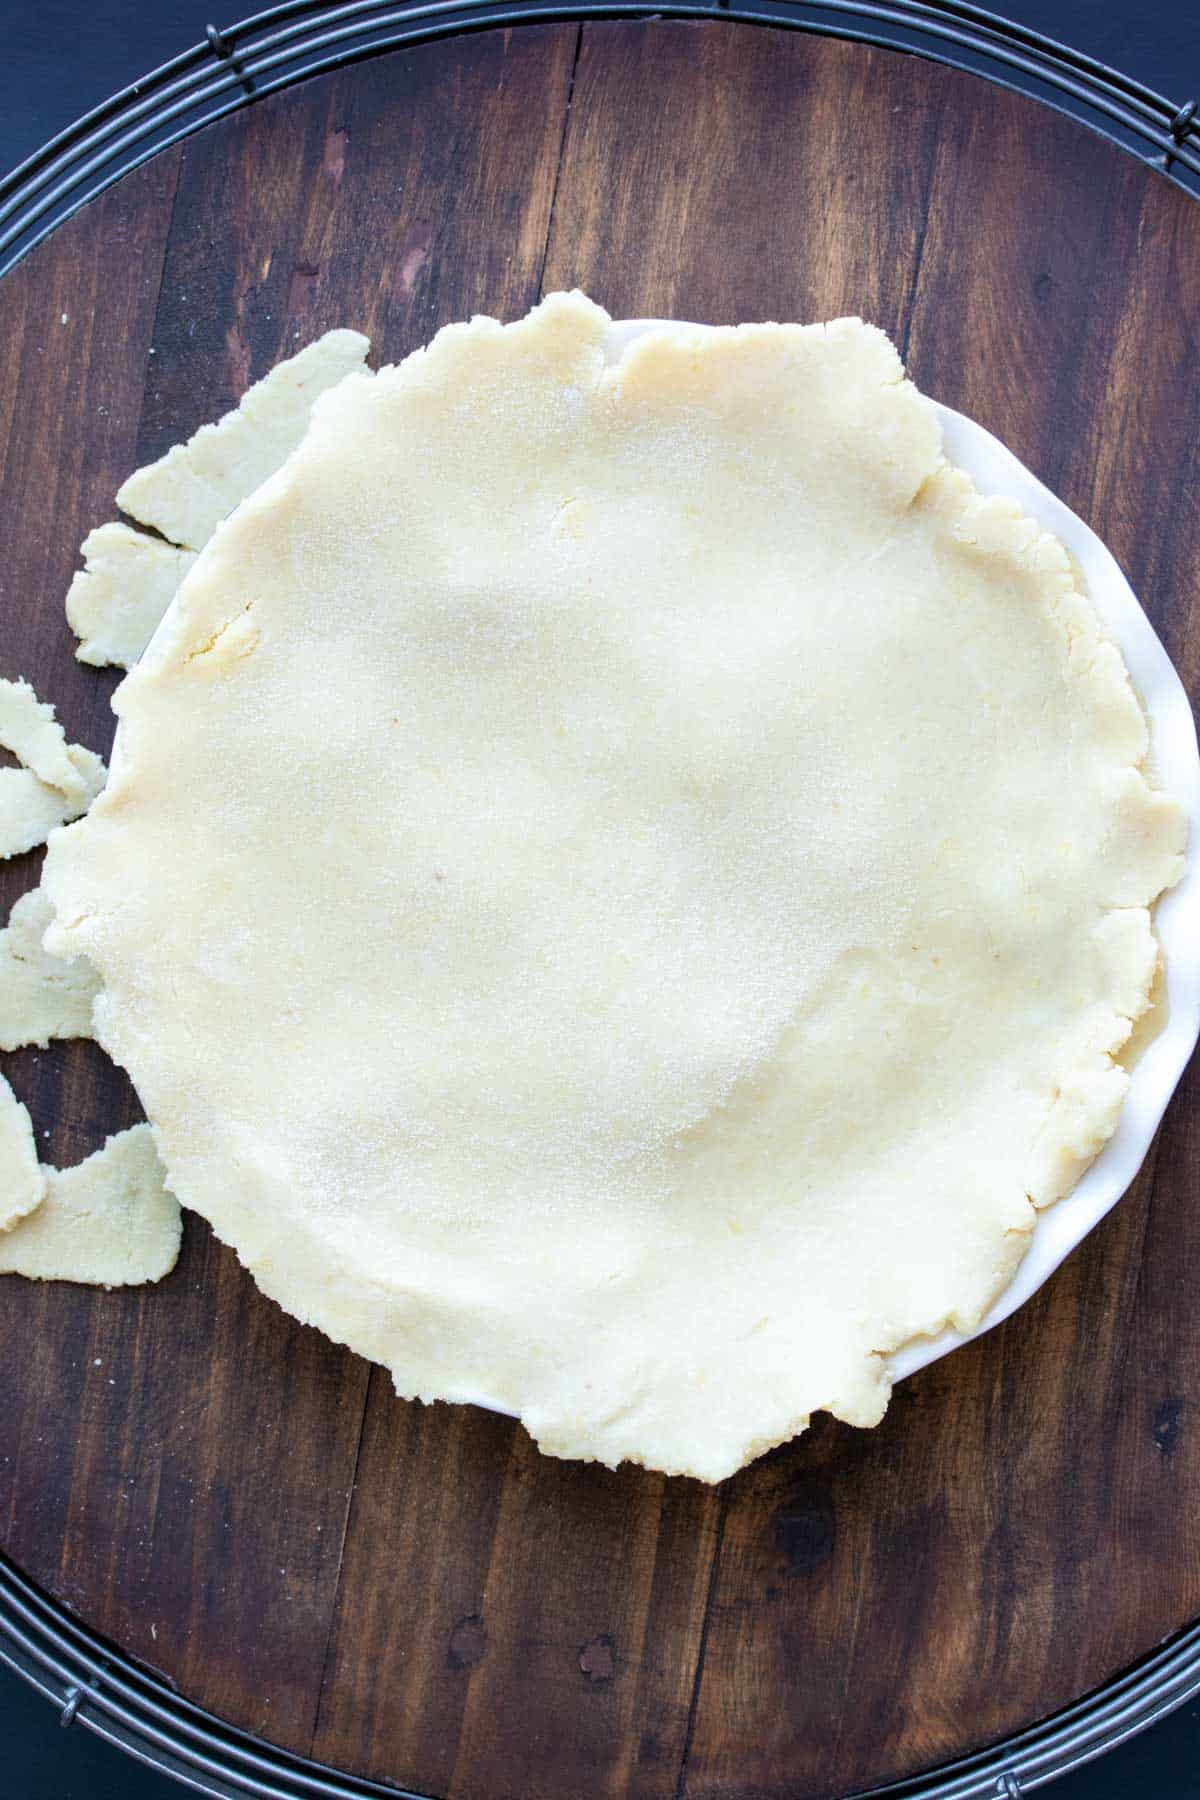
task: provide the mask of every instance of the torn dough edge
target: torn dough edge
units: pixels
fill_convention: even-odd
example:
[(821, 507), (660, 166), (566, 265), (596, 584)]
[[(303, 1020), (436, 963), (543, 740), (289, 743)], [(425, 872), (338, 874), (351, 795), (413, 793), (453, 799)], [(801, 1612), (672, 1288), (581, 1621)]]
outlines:
[(202, 425), (191, 437), (129, 476), (117, 492), (116, 505), (143, 525), (154, 528), (179, 549), (198, 552), (211, 537), (220, 523), (284, 463), (305, 435), (315, 398), (351, 374), (362, 371), (371, 344), (365, 336), (350, 329), (336, 329), (324, 334), (295, 355), (276, 364), (267, 375), (248, 389), (237, 406), (215, 422)]
[(54, 705), (39, 700), (28, 680), (0, 678), (0, 743), (44, 784), (56, 790), (72, 802), (82, 799), (87, 791), (86, 775), (70, 752), (78, 747), (68, 746), (63, 728), (57, 720)]
[(85, 565), (73, 577), (65, 602), (67, 621), (80, 642), (75, 654), (78, 661), (94, 666), (113, 665), (129, 669), (141, 656), (185, 575), (196, 560), (195, 554), (116, 520), (90, 531), (80, 548)]
[(176, 1265), (182, 1238), (181, 1210), (174, 1196), (166, 1189), (151, 1127), (144, 1123), (108, 1137), (102, 1147), (80, 1163), (64, 1170), (44, 1168), (44, 1197), (38, 1209), (0, 1239), (0, 1274), (13, 1274), (40, 1281), (59, 1280), (109, 1288), (144, 1284), (162, 1279)]
[(160, 537), (119, 520), (92, 530), (80, 547), (85, 567), (75, 573), (64, 602), (68, 623), (80, 641), (76, 659), (91, 665), (130, 668), (139, 660), (198, 553), (223, 519), (280, 467), (305, 435), (315, 399), (350, 374), (363, 373), (370, 340), (351, 329), (333, 329), (275, 367), (247, 391), (235, 408), (129, 476), (118, 492), (115, 503), (141, 524), (164, 534)]
[(31, 1120), (27, 1109), (17, 1098), (6, 1078), (0, 1075), (0, 1234), (6, 1237), (42, 1205), (46, 1190), (46, 1171), (39, 1165)]
[(80, 746), (68, 746), (68, 753), (83, 779), (85, 792), (74, 800), (42, 781), (28, 768), (0, 768), (0, 859), (9, 859), (41, 846), (58, 826), (72, 822), (86, 812), (105, 784), (107, 771), (101, 757)]
[(7, 927), (0, 931), (0, 1052), (29, 1047), (46, 1048), (51, 1040), (92, 1037), (92, 1005), (100, 986), (99, 975), (82, 956), (68, 961), (51, 955), (43, 947), (44, 934), (55, 918), (48, 897), (40, 886), (20, 897), (12, 907)]

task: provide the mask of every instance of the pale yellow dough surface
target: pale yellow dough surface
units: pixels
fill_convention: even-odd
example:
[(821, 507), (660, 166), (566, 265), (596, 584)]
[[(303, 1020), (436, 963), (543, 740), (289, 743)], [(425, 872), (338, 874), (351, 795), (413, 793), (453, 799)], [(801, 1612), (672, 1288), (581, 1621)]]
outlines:
[(0, 679), (0, 743), (43, 783), (59, 791), (70, 801), (90, 800), (86, 775), (72, 755), (52, 705), (39, 701), (28, 681)]
[(225, 517), (283, 463), (305, 434), (315, 399), (353, 370), (362, 370), (370, 341), (357, 332), (335, 329), (280, 364), (247, 391), (238, 407), (216, 422), (202, 426), (185, 444), (173, 447), (161, 459), (133, 473), (117, 493), (117, 504), (131, 517), (158, 530), (174, 546), (198, 552)]
[(518, 326), (455, 326), (403, 365), (327, 393), (298, 452), (214, 535), (143, 660), (121, 687), (111, 779), (88, 819), (53, 838), (43, 879), (57, 913), (50, 949), (89, 957), (102, 975), (96, 1035), (134, 1076), (176, 1194), (206, 1216), (283, 1306), (390, 1367), (403, 1394), (489, 1401), (519, 1413), (544, 1449), (720, 1478), (825, 1408), (861, 1425), (877, 1422), (889, 1398), (884, 1353), (948, 1320), (969, 1328), (1012, 1272), (1039, 1204), (1062, 1194), (1113, 1128), (1127, 1077), (1112, 1060), (1144, 1006), (1157, 955), (1148, 907), (1181, 870), (1182, 816), (1142, 775), (1147, 726), (1060, 545), (944, 464), (937, 421), (882, 335), (858, 322), (647, 336), (606, 366), (604, 314), (580, 296), (554, 297)]
[(18, 1101), (6, 1079), (0, 1075), (0, 1233), (7, 1234), (41, 1205), (45, 1191), (45, 1173), (39, 1166), (28, 1110)]
[(101, 758), (82, 746), (68, 744), (52, 705), (40, 701), (27, 681), (0, 679), (0, 744), (20, 761), (22, 768), (0, 768), (0, 860), (16, 856), (40, 845), (57, 825), (76, 818), (85, 811), (103, 784), (107, 772)]
[(92, 1004), (100, 983), (93, 968), (82, 957), (68, 962), (46, 953), (41, 940), (54, 915), (42, 888), (22, 896), (14, 905), (6, 928), (0, 932), (0, 1051), (29, 1046), (46, 1047), (51, 1039), (90, 1037)]
[(141, 655), (198, 551), (223, 519), (285, 461), (303, 437), (317, 396), (363, 366), (370, 342), (359, 333), (339, 329), (326, 334), (280, 364), (247, 391), (238, 407), (126, 479), (116, 502), (133, 517), (161, 532), (169, 543), (117, 521), (93, 529), (80, 548), (85, 565), (74, 577), (65, 602), (68, 622), (81, 641), (76, 657), (89, 664), (131, 667)]
[(109, 1138), (101, 1149), (76, 1166), (63, 1170), (44, 1168), (45, 1197), (35, 1212), (0, 1238), (0, 1274), (15, 1274), (38, 1280), (64, 1280), (111, 1288), (160, 1280), (175, 1266), (181, 1241), (182, 1225), (179, 1203), (164, 1189), (162, 1172), (149, 1126), (139, 1125)]
[(89, 664), (129, 667), (140, 657), (196, 555), (116, 521), (91, 531), (80, 549), (85, 565), (74, 577), (64, 604), (68, 621), (80, 642), (76, 659)]
[(68, 755), (82, 780), (82, 792), (70, 796), (44, 782), (30, 768), (0, 768), (0, 858), (11, 858), (43, 844), (54, 827), (81, 816), (103, 784), (106, 773), (102, 760), (92, 752), (78, 746), (68, 746)]

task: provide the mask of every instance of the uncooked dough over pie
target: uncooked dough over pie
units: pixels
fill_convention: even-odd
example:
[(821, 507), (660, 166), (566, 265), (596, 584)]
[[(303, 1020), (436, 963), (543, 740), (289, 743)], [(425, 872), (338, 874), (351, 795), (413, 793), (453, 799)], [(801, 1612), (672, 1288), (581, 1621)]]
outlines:
[(306, 432), (315, 398), (341, 381), (348, 372), (362, 369), (370, 341), (360, 333), (336, 329), (279, 364), (246, 391), (237, 407), (215, 422), (201, 426), (185, 444), (175, 446), (155, 462), (135, 471), (117, 492), (117, 504), (132, 517), (160, 532), (170, 545), (195, 553), (207, 542), (223, 519), (284, 462)]
[(882, 334), (859, 322), (652, 333), (609, 360), (606, 314), (579, 295), (553, 297), (514, 327), (479, 318), (374, 379), (353, 374), (320, 400), (301, 448), (214, 534), (116, 701), (120, 722), (109, 782), (87, 819), (52, 838), (43, 881), (58, 915), (46, 946), (99, 968), (96, 1035), (133, 1076), (178, 1198), (205, 1215), (283, 1306), (391, 1368), (402, 1394), (490, 1402), (519, 1414), (545, 1450), (719, 1478), (802, 1427), (815, 1408), (867, 1426), (888, 1403), (886, 1352), (949, 1321), (970, 1329), (1014, 1270), (1039, 1205), (1067, 1191), (1113, 1129), (1127, 1077), (1113, 1059), (1145, 1004), (1158, 956), (1148, 908), (1182, 868), (1183, 817), (1146, 779), (1147, 728), (1117, 650), (1104, 638), (1061, 545), (943, 461), (937, 420)]
[(81, 641), (76, 656), (85, 663), (130, 667), (139, 658), (196, 555), (223, 518), (283, 464), (305, 434), (315, 398), (364, 364), (370, 341), (358, 333), (335, 329), (283, 361), (247, 390), (236, 408), (126, 479), (116, 500), (129, 514), (164, 534), (156, 538), (116, 521), (93, 530), (80, 546), (85, 568), (76, 573), (66, 598), (67, 620)]

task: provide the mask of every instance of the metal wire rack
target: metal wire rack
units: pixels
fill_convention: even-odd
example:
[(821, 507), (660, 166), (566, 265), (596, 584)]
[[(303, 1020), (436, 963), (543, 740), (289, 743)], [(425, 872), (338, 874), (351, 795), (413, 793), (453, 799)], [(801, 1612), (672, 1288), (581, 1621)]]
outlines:
[[(642, 0), (288, 0), (227, 29), (209, 26), (203, 41), (89, 112), (0, 181), (0, 276), (76, 209), (161, 149), (245, 105), (307, 77), (399, 47), (491, 27), (610, 18), (681, 18), (788, 28), (874, 44), (932, 58), (1030, 93), (1116, 141), (1200, 198), (1200, 107), (1194, 99), (1177, 104), (1081, 53), (959, 0)], [(0, 1556), (0, 1658), (58, 1707), (63, 1726), (78, 1724), (214, 1800), (415, 1800), (398, 1789), (323, 1769), (234, 1729), (183, 1699), (75, 1620)], [(1001, 1746), (875, 1793), (902, 1800), (1013, 1800), (1093, 1758), (1200, 1694), (1200, 1630), (1197, 1624), (1107, 1687)]]
[[(0, 1657), (58, 1707), (62, 1725), (77, 1724), (215, 1800), (419, 1800), (404, 1790), (340, 1774), (286, 1753), (226, 1725), (183, 1699), (62, 1611), (0, 1557)], [(1161, 1648), (1118, 1681), (1003, 1745), (861, 1798), (868, 1800), (1014, 1800), (1108, 1750), (1200, 1694), (1200, 1624)]]
[(256, 99), (311, 75), (397, 47), (484, 28), (595, 18), (661, 17), (757, 24), (844, 37), (926, 56), (1028, 91), (1109, 135), (1200, 196), (1200, 111), (1194, 98), (1176, 104), (1094, 59), (960, 0), (660, 0), (468, 0), (288, 0), (227, 29), (208, 26), (206, 39), (86, 114), (0, 181), (0, 275), (76, 208), (164, 147)]

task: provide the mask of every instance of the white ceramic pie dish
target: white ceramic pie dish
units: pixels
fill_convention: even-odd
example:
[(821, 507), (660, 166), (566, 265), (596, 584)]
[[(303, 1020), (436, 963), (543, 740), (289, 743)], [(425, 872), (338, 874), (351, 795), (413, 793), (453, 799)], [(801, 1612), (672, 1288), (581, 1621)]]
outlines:
[[(1116, 561), (1095, 532), (1054, 495), (997, 439), (969, 418), (937, 403), (947, 457), (970, 474), (981, 492), (1007, 494), (1063, 542), (1081, 568), (1095, 608), (1121, 652), (1150, 721), (1151, 763), (1159, 784), (1180, 802), (1189, 820), (1189, 864), (1182, 879), (1155, 907), (1155, 926), (1165, 961), (1167, 1019), (1135, 1063), (1116, 1132), (1073, 1191), (1040, 1215), (1028, 1251), (1009, 1286), (999, 1296), (980, 1325), (978, 1335), (1004, 1320), (1036, 1291), (1119, 1200), (1135, 1178), (1200, 1034), (1200, 756), (1191, 705), (1179, 675)], [(905, 1345), (890, 1358), (896, 1380), (926, 1365), (967, 1340), (949, 1331)]]
[[(1166, 967), (1167, 1013), (1166, 1022), (1135, 1063), (1116, 1133), (1070, 1194), (1040, 1214), (1028, 1250), (1013, 1279), (988, 1312), (974, 1337), (1000, 1323), (1026, 1301), (1121, 1198), (1134, 1179), (1200, 1034), (1200, 756), (1191, 705), (1180, 678), (1114, 557), (1092, 530), (1038, 480), (1002, 443), (970, 419), (936, 402), (948, 459), (968, 472), (982, 493), (1008, 495), (1064, 543), (1082, 570), (1096, 610), (1121, 652), (1150, 721), (1152, 764), (1160, 784), (1181, 803), (1189, 819), (1189, 863), (1183, 879), (1159, 903), (1154, 917)], [(893, 1379), (902, 1379), (969, 1340), (949, 1329), (935, 1337), (912, 1340), (889, 1357)], [(683, 321), (613, 321), (608, 346), (614, 361), (632, 340), (651, 330), (696, 329)]]
[[(1070, 1195), (1039, 1215), (1029, 1248), (1011, 1283), (993, 1304), (974, 1337), (1004, 1320), (1035, 1292), (1126, 1191), (1136, 1175), (1200, 1033), (1200, 877), (1195, 866), (1200, 849), (1200, 756), (1190, 702), (1172, 663), (1117, 564), (1095, 533), (1035, 478), (997, 439), (966, 417), (936, 403), (948, 458), (970, 474), (981, 492), (1008, 494), (1065, 544), (1081, 568), (1097, 611), (1121, 651), (1151, 723), (1152, 761), (1159, 783), (1179, 801), (1188, 816), (1192, 859), (1183, 878), (1156, 908), (1156, 927), (1166, 963), (1167, 1019), (1135, 1064), (1116, 1133)], [(961, 1333), (946, 1331), (934, 1337), (913, 1339), (888, 1359), (892, 1377), (897, 1381), (968, 1341)], [(616, 321), (610, 325), (606, 350), (614, 362), (631, 340), (653, 330), (710, 329), (668, 321)], [(481, 1395), (463, 1396), (492, 1411), (508, 1411)]]

